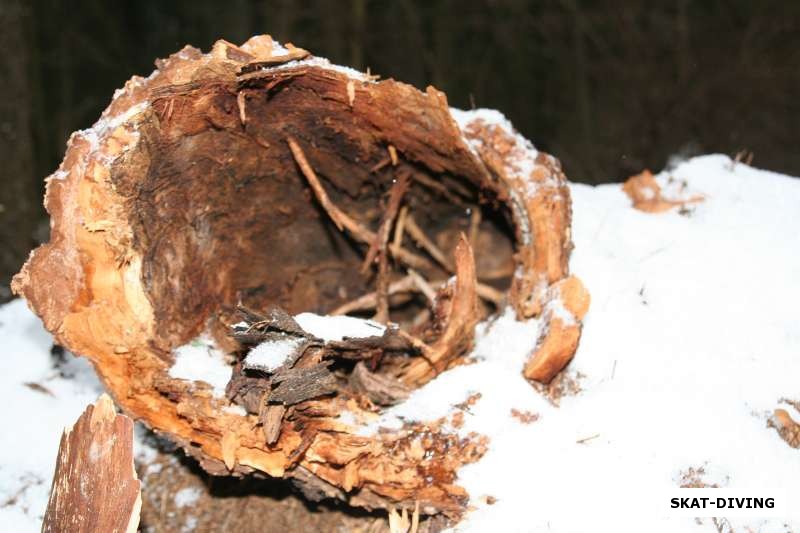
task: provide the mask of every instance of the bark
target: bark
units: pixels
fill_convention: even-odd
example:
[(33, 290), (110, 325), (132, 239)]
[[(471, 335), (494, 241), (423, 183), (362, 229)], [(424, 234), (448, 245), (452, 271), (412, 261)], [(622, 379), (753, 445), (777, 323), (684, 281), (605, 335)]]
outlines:
[[(503, 293), (521, 319), (539, 315), (545, 307), (552, 285), (568, 276), (570, 201), (566, 180), (556, 159), (543, 153), (529, 157), (514, 134), (475, 116), (462, 131), (453, 118), (444, 95), (430, 87), (424, 93), (394, 80), (381, 81), (328, 67), (297, 47), (273, 54), (272, 39), (261, 35), (238, 47), (220, 40), (208, 55), (189, 47), (157, 63), (158, 70), (147, 79), (135, 77), (119, 92), (93, 129), (73, 134), (61, 169), (48, 180), (46, 204), (54, 225), (50, 242), (36, 250), (13, 284), (65, 347), (90, 358), (109, 391), (125, 411), (181, 445), (210, 473), (241, 475), (255, 472), (298, 479), (312, 493), (336, 494), (363, 507), (398, 507), (459, 515), (468, 497), (454, 482), (457, 468), (482, 456), (487, 442), (484, 437), (461, 439), (440, 430), (437, 421), (411, 423), (401, 430), (362, 437), (338, 415), (345, 410), (367, 418), (462, 360), (472, 347), (474, 327), (483, 314), (494, 312)], [(296, 335), (290, 313), (376, 308), (395, 324), (384, 337), (338, 343), (310, 342), (275, 376), (261, 376), (237, 362), (227, 399), (168, 376), (174, 349), (207, 330), (233, 358), (240, 358), (249, 345), (266, 335)], [(230, 324), (242, 319), (245, 315), (246, 333), (231, 335)], [(403, 232), (403, 217), (412, 222), (416, 238)], [(246, 409), (246, 416), (226, 408), (233, 401)]]
[(84, 532), (137, 532), (141, 505), (140, 482), (135, 474), (133, 454), (133, 423), (130, 418), (116, 413), (112, 400), (105, 393), (94, 405), (90, 405), (73, 426), (65, 431), (62, 437), (50, 496), (42, 527), (42, 532), (61, 532), (65, 531)]

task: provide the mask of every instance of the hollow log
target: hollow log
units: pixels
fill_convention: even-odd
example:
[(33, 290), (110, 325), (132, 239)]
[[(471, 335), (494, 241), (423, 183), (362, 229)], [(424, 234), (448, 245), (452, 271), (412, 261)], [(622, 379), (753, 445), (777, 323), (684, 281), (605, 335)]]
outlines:
[[(183, 446), (209, 472), (221, 475), (263, 474), (294, 479), (307, 493), (339, 498), (363, 507), (399, 507), (455, 516), (462, 512), (468, 496), (455, 482), (457, 468), (482, 456), (487, 442), (482, 436), (463, 439), (443, 431), (435, 421), (409, 423), (402, 430), (360, 435), (342, 411), (367, 419), (383, 408), (374, 401), (401, 402), (410, 391), (464, 360), (472, 346), (474, 326), (482, 316), (497, 311), (503, 294), (520, 319), (539, 316), (546, 307), (550, 287), (568, 277), (571, 205), (566, 179), (556, 158), (537, 151), (497, 112), (451, 110), (444, 94), (334, 66), (304, 50), (259, 35), (240, 46), (219, 40), (208, 55), (188, 46), (163, 61), (149, 77), (130, 79), (91, 129), (72, 134), (62, 166), (47, 180), (46, 207), (51, 217), (51, 241), (35, 250), (13, 284), (63, 346), (90, 359), (117, 404), (128, 414)], [(250, 333), (271, 335), (271, 317), (354, 308), (394, 324), (391, 335), (369, 344), (310, 345), (280, 377), (253, 376), (241, 365)], [(222, 396), (203, 382), (174, 378), (170, 373), (177, 349), (205, 332), (225, 354), (238, 384)], [(246, 332), (230, 335), (241, 311), (251, 318)], [(326, 380), (325, 387), (304, 387), (303, 376)]]

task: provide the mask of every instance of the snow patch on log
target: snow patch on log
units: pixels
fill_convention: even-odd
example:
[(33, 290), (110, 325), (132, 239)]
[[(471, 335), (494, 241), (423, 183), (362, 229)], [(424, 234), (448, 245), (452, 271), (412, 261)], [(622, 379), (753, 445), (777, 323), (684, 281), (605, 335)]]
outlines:
[(264, 67), (260, 71), (277, 71), (308, 66), (318, 67), (323, 69), (337, 72), (343, 74), (352, 79), (367, 83), (375, 83), (375, 78), (365, 73), (349, 67), (340, 65), (330, 62), (327, 58), (314, 56), (307, 59), (290, 61), (276, 66)]
[(249, 369), (255, 369), (267, 372), (272, 372), (278, 368), (283, 364), (295, 353), (297, 349), (305, 343), (305, 339), (299, 338), (288, 338), (284, 339), (276, 340), (262, 342), (251, 350), (246, 357), (244, 361), (245, 367)]
[[(338, 316), (320, 315), (308, 312), (303, 312), (292, 317), (298, 326), (306, 333), (325, 342), (343, 341), (347, 339), (360, 339), (372, 337), (381, 337), (386, 331), (386, 327), (377, 322), (343, 315)], [(245, 358), (244, 363), (245, 368), (269, 372), (273, 372), (283, 365), (294, 356), (300, 357), (303, 347), (308, 344), (308, 340), (303, 337), (286, 336), (276, 339), (269, 339), (264, 341), (252, 348)], [(249, 325), (244, 322), (239, 322), (231, 327), (236, 331), (248, 330)]]
[(225, 389), (232, 376), (232, 367), (226, 362), (224, 353), (218, 349), (209, 335), (202, 335), (189, 343), (178, 348), (174, 352), (175, 361), (169, 371), (171, 377), (184, 380), (204, 382), (210, 386), (214, 397), (222, 399), (225, 395)]
[(305, 312), (294, 316), (295, 320), (302, 329), (312, 335), (327, 342), (341, 341), (347, 338), (364, 338), (382, 336), (386, 330), (384, 326), (375, 321), (346, 316), (326, 316)]
[[(90, 148), (91, 152), (95, 152), (100, 146), (101, 139), (104, 139), (117, 128), (124, 125), (129, 122), (136, 116), (146, 111), (149, 107), (149, 102), (145, 101), (132, 106), (122, 113), (118, 115), (113, 115), (109, 118), (107, 109), (98, 121), (90, 128), (77, 131), (72, 135), (81, 137), (90, 143)], [(119, 156), (119, 153), (112, 157), (106, 157), (105, 162), (109, 162)], [(137, 134), (134, 129), (134, 134), (139, 135)]]

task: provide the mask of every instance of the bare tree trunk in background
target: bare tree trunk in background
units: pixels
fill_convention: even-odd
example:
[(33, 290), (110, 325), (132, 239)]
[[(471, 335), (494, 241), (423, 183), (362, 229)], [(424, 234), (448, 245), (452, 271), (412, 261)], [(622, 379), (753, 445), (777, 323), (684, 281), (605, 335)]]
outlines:
[(2, 92), (0, 96), (0, 159), (2, 166), (0, 181), (0, 302), (10, 298), (9, 284), (11, 275), (16, 272), (34, 245), (33, 235), (37, 221), (41, 218), (41, 189), (32, 182), (37, 179), (35, 171), (30, 114), (31, 92), (29, 70), (30, 57), (27, 33), (30, 9), (26, 3), (18, 0), (6, 0), (0, 6), (0, 46), (4, 53), (0, 55), (0, 69), (3, 73)]
[(349, 46), (350, 65), (355, 68), (360, 69), (365, 68), (364, 61), (364, 40), (366, 16), (366, 0), (352, 0), (351, 7), (351, 11), (353, 28), (350, 33)]

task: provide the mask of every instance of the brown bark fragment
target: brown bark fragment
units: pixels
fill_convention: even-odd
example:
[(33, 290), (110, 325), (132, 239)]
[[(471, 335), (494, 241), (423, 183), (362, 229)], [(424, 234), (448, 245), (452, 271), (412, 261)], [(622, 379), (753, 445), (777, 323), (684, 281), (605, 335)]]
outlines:
[(280, 403), (287, 406), (292, 405), (332, 393), (337, 390), (337, 383), (335, 378), (327, 368), (327, 364), (308, 368), (297, 368), (284, 371), (274, 376), (271, 383), (277, 386), (268, 394), (267, 401), (273, 403)]

